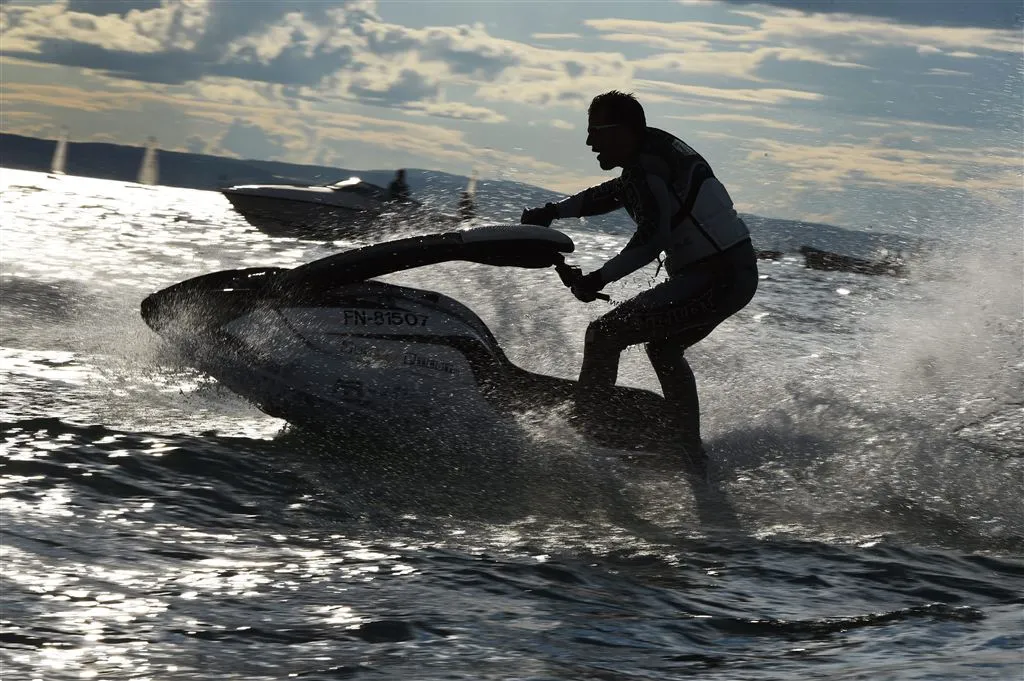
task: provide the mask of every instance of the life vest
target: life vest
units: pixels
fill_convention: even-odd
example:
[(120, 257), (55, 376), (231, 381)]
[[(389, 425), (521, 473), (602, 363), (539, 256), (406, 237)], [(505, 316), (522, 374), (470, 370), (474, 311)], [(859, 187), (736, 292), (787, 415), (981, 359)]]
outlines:
[[(683, 141), (664, 131), (648, 127), (644, 148), (639, 160), (644, 176), (648, 173), (660, 176), (673, 192), (677, 210), (672, 220), (672, 246), (666, 250), (666, 268), (671, 273), (687, 265), (724, 251), (750, 237), (747, 226), (735, 210), (733, 202), (724, 185), (715, 177), (711, 168), (704, 158)], [(641, 173), (630, 173), (635, 177), (641, 177)]]

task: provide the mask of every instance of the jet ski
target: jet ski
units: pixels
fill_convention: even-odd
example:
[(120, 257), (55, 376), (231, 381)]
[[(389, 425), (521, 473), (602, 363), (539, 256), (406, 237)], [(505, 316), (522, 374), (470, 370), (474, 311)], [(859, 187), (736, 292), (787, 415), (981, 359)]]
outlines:
[(445, 262), (463, 261), (499, 267), (554, 268), (563, 284), (570, 287), (581, 270), (565, 262), (564, 254), (574, 251), (572, 238), (554, 229), (523, 225), (490, 225), (456, 231), (403, 238), (341, 252), (293, 268), (267, 267), (219, 271), (191, 278), (147, 296), (141, 303), (141, 314), (148, 326), (179, 349), (186, 360), (265, 412), (303, 429), (323, 430), (392, 428), (413, 421), (443, 426), (445, 419), (491, 417), (567, 406), (568, 423), (597, 445), (639, 453), (673, 452), (672, 442), (663, 443), (665, 400), (648, 390), (618, 386), (599, 412), (577, 413), (573, 407), (577, 381), (529, 372), (510, 361), (485, 323), (467, 306), (438, 292), (377, 281), (375, 277)]

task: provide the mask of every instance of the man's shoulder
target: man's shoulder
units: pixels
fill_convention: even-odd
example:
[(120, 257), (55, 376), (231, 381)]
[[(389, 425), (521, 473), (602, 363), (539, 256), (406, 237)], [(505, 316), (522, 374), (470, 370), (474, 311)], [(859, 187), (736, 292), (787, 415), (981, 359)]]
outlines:
[(670, 165), (667, 161), (665, 155), (652, 150), (645, 150), (638, 155), (636, 163), (623, 168), (622, 178), (624, 182), (634, 181), (645, 177), (651, 174), (661, 176), (667, 176), (670, 172)]
[(648, 127), (646, 133), (646, 151), (653, 154), (678, 153), (689, 156), (699, 156), (699, 154), (688, 144), (678, 137), (672, 134), (658, 128)]

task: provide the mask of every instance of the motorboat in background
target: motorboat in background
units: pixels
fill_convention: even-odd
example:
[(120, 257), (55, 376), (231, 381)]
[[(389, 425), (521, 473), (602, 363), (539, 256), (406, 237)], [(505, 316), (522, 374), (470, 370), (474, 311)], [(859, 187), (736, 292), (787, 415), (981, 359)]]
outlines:
[[(313, 239), (334, 239), (362, 232), (376, 219), (388, 212), (398, 218), (411, 218), (428, 212), (422, 203), (406, 196), (396, 197), (387, 189), (354, 176), (327, 185), (261, 184), (231, 186), (220, 190), (233, 206), (251, 225), (272, 236)], [(454, 224), (459, 218), (439, 213), (430, 212), (430, 217)]]
[(335, 183), (323, 185), (265, 184), (236, 185), (219, 190), (250, 224), (274, 236), (301, 236), (333, 230), (339, 223), (361, 223), (380, 212), (388, 198), (387, 190), (354, 176)]

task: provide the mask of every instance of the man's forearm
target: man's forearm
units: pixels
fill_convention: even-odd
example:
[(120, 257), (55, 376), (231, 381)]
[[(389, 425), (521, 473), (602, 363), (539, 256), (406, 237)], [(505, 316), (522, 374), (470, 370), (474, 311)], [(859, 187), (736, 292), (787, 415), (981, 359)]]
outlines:
[(617, 178), (582, 191), (555, 204), (558, 218), (584, 217), (608, 213), (621, 207), (621, 202), (619, 194), (619, 180)]

